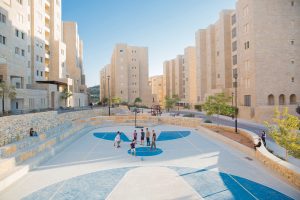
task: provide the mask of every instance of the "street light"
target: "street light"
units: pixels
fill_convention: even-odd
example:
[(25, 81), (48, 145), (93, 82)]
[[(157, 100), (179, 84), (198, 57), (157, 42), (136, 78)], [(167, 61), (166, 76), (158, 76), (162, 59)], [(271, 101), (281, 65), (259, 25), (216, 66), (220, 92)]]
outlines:
[(107, 76), (108, 80), (108, 107), (109, 117), (110, 115), (110, 87), (109, 83), (110, 79), (110, 76)]
[[(233, 107), (233, 101), (234, 93), (232, 91), (232, 109)], [(232, 119), (234, 119), (234, 114), (232, 114)]]
[(237, 77), (238, 79), (237, 69), (234, 69), (233, 72), (233, 77), (235, 80), (234, 84), (235, 90), (235, 133), (238, 133), (237, 128)]

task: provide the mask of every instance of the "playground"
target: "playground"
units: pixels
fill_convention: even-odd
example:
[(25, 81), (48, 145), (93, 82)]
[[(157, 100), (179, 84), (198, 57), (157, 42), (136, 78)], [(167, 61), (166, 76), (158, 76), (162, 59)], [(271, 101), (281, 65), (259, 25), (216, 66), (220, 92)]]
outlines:
[[(88, 132), (67, 147), (60, 153), (56, 155), (26, 175), (0, 194), (0, 199), (23, 199), (27, 200), (42, 199), (144, 199), (268, 199), (299, 199), (300, 192), (276, 176), (259, 162), (236, 150), (227, 146), (220, 142), (211, 140), (205, 137), (205, 132), (190, 128), (168, 125), (159, 125), (148, 127), (150, 131), (154, 130), (157, 134), (157, 150), (151, 150), (146, 146), (139, 145), (140, 135), (140, 130), (130, 126), (115, 126), (98, 128)], [(137, 154), (133, 157), (129, 151), (134, 129), (138, 131), (138, 139), (136, 148)], [(112, 144), (117, 131), (121, 131), (121, 147), (117, 148)]]

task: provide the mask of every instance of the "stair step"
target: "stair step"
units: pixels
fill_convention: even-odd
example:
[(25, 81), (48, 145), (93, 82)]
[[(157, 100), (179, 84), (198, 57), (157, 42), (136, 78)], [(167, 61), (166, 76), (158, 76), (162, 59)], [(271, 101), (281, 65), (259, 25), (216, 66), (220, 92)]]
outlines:
[(16, 181), (18, 180), (28, 173), (29, 169), (29, 166), (27, 165), (20, 165), (22, 166), (17, 166), (10, 170), (0, 176), (0, 192), (4, 190), (6, 188), (12, 184)]
[(16, 165), (15, 158), (7, 158), (5, 159), (0, 159), (0, 176), (13, 169), (15, 166)]

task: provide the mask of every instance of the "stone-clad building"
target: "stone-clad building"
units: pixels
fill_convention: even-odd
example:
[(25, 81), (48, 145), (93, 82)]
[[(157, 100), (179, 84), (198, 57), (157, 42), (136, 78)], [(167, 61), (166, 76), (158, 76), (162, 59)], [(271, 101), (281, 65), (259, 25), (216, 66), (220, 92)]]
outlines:
[[(0, 81), (4, 81), (5, 83), (16, 87), (17, 94), (15, 99), (5, 98), (5, 111), (10, 111), (14, 113), (25, 112), (50, 108), (55, 109), (60, 106), (80, 106), (87, 105), (87, 98), (84, 77), (82, 70), (82, 42), (78, 47), (79, 54), (77, 63), (67, 63), (67, 60), (73, 59), (66, 53), (73, 51), (73, 47), (65, 44), (63, 30), (64, 30), (61, 18), (61, 0), (42, 0), (38, 1), (32, 0), (20, 0), (16, 1), (6, 0), (0, 0)], [(71, 68), (77, 68), (79, 67), (81, 71), (79, 86), (80, 90), (71, 90), (76, 82)], [(66, 105), (61, 98), (61, 92), (66, 88), (73, 93), (73, 98), (69, 98)], [(74, 101), (75, 99), (81, 101), (80, 105)]]
[[(108, 84), (108, 80), (107, 76), (110, 76), (110, 98), (120, 98), (122, 102), (134, 103), (136, 98), (141, 98), (143, 104), (150, 106), (153, 100), (151, 93), (151, 89), (148, 82), (149, 78), (148, 73), (148, 51), (147, 47), (130, 46), (126, 44), (117, 44), (114, 49), (109, 67), (109, 73), (106, 73), (106, 80), (103, 80), (104, 76), (100, 76), (100, 91), (103, 91), (107, 84)], [(106, 67), (100, 71), (100, 74), (104, 74)], [(108, 97), (105, 93), (104, 97), (102, 94), (100, 98)]]

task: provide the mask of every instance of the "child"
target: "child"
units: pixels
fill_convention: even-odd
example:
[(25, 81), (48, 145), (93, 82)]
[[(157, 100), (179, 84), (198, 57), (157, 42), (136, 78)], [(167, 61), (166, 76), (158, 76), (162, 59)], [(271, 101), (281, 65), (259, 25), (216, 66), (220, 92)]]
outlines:
[(130, 150), (132, 155), (136, 156), (136, 152), (135, 145), (136, 141), (134, 140), (133, 139), (130, 145), (131, 149)]

